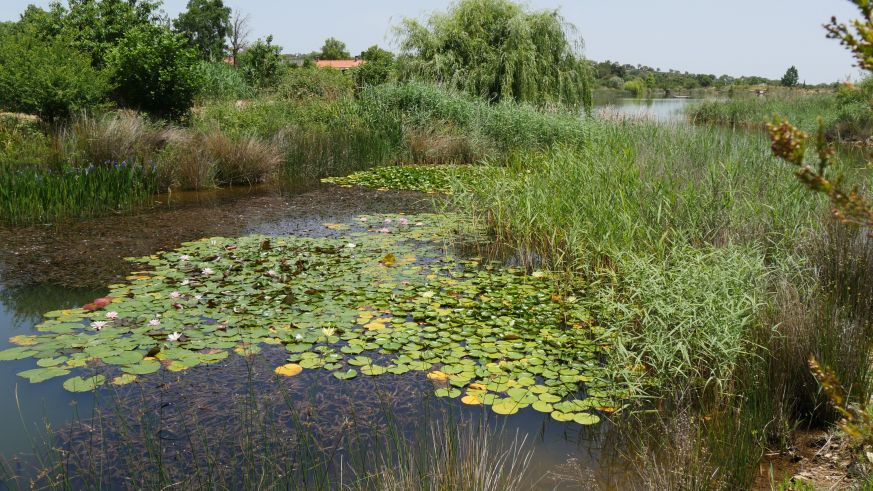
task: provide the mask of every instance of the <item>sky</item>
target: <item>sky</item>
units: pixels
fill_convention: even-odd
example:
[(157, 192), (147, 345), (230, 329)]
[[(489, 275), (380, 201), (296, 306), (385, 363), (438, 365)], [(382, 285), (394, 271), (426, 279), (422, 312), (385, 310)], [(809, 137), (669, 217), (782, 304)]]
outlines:
[[(556, 0), (531, 0), (526, 3), (533, 9), (559, 9), (565, 19), (576, 26), (585, 43), (584, 56), (597, 61), (608, 60), (697, 73), (728, 74), (733, 76), (756, 75), (779, 79), (791, 64), (798, 68), (801, 82), (820, 83), (860, 77), (850, 55), (837, 41), (826, 39), (822, 25), (835, 15), (842, 21), (858, 17), (856, 9), (846, 0)], [(225, 0), (225, 4), (250, 16), (253, 38), (273, 35), (275, 44), (283, 46), (285, 52), (308, 52), (318, 50), (326, 37), (336, 37), (345, 42), (354, 55), (374, 44), (393, 48), (392, 29), (404, 17), (425, 18), (429, 12), (444, 10), (451, 2), (443, 0), (321, 0), (316, 2), (297, 0)], [(45, 7), (50, 0), (0, 0), (0, 20), (16, 20), (29, 3)], [(173, 18), (184, 9), (188, 0), (164, 0), (164, 9)]]

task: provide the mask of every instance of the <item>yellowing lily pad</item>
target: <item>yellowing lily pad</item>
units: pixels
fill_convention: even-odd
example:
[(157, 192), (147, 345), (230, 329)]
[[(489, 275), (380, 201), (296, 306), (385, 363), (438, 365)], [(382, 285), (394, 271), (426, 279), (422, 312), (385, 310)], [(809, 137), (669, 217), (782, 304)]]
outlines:
[(276, 368), (275, 373), (281, 376), (288, 377), (292, 377), (297, 375), (302, 372), (303, 368), (298, 364), (294, 363), (290, 363)]

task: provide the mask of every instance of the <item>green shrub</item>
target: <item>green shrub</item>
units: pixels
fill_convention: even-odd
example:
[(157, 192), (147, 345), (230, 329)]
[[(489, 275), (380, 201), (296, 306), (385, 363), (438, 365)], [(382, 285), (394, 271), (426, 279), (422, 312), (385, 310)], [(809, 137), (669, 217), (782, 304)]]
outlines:
[(258, 88), (273, 87), (278, 81), (282, 71), (281, 58), (281, 46), (272, 45), (272, 36), (268, 36), (265, 41), (259, 39), (239, 55), (237, 61), (238, 68), (242, 70), (248, 83), (254, 87)]
[(201, 83), (198, 93), (199, 100), (230, 100), (245, 99), (254, 97), (256, 92), (248, 83), (242, 72), (236, 68), (224, 62), (204, 62), (199, 63), (196, 68)]
[(354, 97), (354, 82), (352, 78), (339, 70), (316, 68), (298, 68), (287, 70), (282, 77), (277, 92), (280, 97), (293, 100), (306, 100), (317, 99), (334, 100)]
[(42, 38), (20, 30), (9, 29), (0, 34), (0, 108), (7, 111), (35, 114), (46, 120), (65, 118), (77, 113), (93, 109), (103, 102), (108, 89), (106, 77), (92, 67), (90, 57), (69, 47), (69, 42), (60, 38)]
[(640, 79), (634, 79), (624, 83), (623, 88), (624, 90), (632, 93), (634, 97), (640, 98), (645, 96), (647, 92), (647, 87), (644, 81)]
[(179, 117), (191, 107), (201, 83), (196, 66), (198, 62), (198, 53), (193, 49), (188, 47), (185, 38), (171, 32), (166, 28), (149, 25), (130, 30), (110, 52), (107, 62), (116, 96), (123, 105), (158, 115), (173, 117)]

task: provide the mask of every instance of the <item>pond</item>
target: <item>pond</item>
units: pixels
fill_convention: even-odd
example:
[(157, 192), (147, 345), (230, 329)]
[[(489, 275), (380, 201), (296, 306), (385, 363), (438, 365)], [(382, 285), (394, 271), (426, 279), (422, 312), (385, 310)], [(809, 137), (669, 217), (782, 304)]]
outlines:
[[(256, 445), (289, 455), (298, 450), (303, 426), (326, 454), (361, 459), (351, 440), (373, 448), (387, 431), (411, 437), (426, 428), (456, 421), (479, 421), (508, 439), (497, 448), (511, 448), (517, 434), (532, 453), (529, 488), (578, 489), (586, 482), (620, 482), (623, 474), (611, 425), (597, 415), (612, 410), (608, 395), (574, 359), (564, 369), (544, 370), (528, 360), (478, 366), (464, 359), (464, 349), (496, 359), (516, 349), (548, 355), (548, 348), (515, 335), (511, 325), (541, 308), (564, 309), (556, 294), (520, 306), (517, 315), (509, 305), (524, 292), (545, 290), (544, 284), (465, 259), (452, 259), (431, 227), (436, 198), (420, 193), (327, 186), (292, 194), (269, 188), (248, 188), (160, 197), (152, 208), (130, 216), (112, 216), (73, 223), (0, 229), (0, 351), (19, 359), (0, 362), (0, 417), (4, 422), (0, 453), (15, 475), (30, 476), (48, 424), (54, 431), (49, 443), (99, 464), (114, 487), (123, 487), (124, 473), (148, 471), (139, 458), (158, 447), (163, 458), (190, 463), (188, 473), (202, 463), (196, 449), (212, 448), (212, 459), (231, 462)], [(508, 314), (488, 320), (484, 309), (466, 343), (446, 345), (442, 340), (460, 335), (471, 320), (451, 322), (440, 307), (414, 307), (481, 300), (491, 294)], [(301, 275), (316, 278), (296, 292), (268, 291), (275, 275)], [(570, 378), (590, 381), (582, 397), (563, 388)], [(192, 427), (206, 435), (197, 446), (188, 442)], [(115, 303), (80, 309), (109, 294)], [(500, 283), (516, 292), (502, 299), (494, 288)], [(250, 305), (252, 297), (283, 300)], [(480, 402), (492, 388), (503, 395)], [(221, 273), (222, 282), (200, 276)], [(250, 436), (252, 426), (270, 430)], [(144, 256), (145, 265), (124, 259)], [(276, 442), (264, 435), (286, 435)], [(30, 374), (35, 384), (16, 374)], [(157, 350), (145, 351), (152, 339)], [(585, 411), (571, 407), (584, 401)]]
[(703, 99), (685, 98), (607, 98), (595, 101), (595, 112), (605, 117), (614, 117), (638, 119), (646, 119), (663, 123), (686, 122), (685, 110), (687, 106), (701, 101)]

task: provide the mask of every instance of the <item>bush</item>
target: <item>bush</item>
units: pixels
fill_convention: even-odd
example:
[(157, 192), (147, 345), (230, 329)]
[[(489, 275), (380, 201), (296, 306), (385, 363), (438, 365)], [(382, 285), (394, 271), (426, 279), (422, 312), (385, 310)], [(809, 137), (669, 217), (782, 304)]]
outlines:
[(0, 108), (7, 111), (35, 114), (46, 120), (65, 118), (77, 113), (95, 108), (103, 101), (108, 89), (106, 77), (92, 67), (90, 57), (69, 47), (65, 40), (57, 38), (42, 39), (27, 33), (10, 29), (0, 35)]
[(249, 84), (257, 88), (272, 87), (278, 82), (282, 67), (281, 62), (281, 46), (272, 45), (272, 36), (268, 36), (264, 42), (260, 38), (251, 46), (240, 54), (237, 61), (238, 67), (242, 70), (245, 77)]
[(298, 100), (320, 99), (331, 100), (350, 98), (354, 96), (354, 83), (351, 77), (338, 70), (315, 68), (298, 68), (288, 70), (282, 78), (277, 94), (285, 99)]
[(647, 87), (644, 81), (640, 79), (634, 79), (624, 83), (624, 90), (632, 93), (634, 97), (641, 97), (645, 96), (647, 91)]
[(198, 62), (198, 55), (196, 51), (188, 47), (185, 38), (161, 27), (149, 25), (133, 29), (126, 34), (113, 49), (108, 56), (108, 66), (115, 89), (116, 96), (123, 105), (158, 115), (178, 118), (190, 108), (201, 85), (196, 66)]
[(224, 62), (200, 62), (196, 68), (201, 83), (198, 93), (198, 98), (202, 100), (230, 100), (245, 99), (254, 97), (256, 92), (249, 84), (241, 71)]

